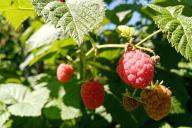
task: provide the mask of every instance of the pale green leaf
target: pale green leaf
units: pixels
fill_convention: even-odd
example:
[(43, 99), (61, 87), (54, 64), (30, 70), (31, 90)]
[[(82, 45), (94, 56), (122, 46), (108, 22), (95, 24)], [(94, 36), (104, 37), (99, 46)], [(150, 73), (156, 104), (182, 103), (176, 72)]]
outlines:
[(4, 112), (0, 114), (0, 126), (1, 126), (9, 119), (10, 115), (10, 113), (6, 111), (4, 111)]
[(41, 59), (47, 55), (51, 53), (57, 52), (58, 50), (62, 49), (63, 52), (65, 50), (61, 48), (63, 48), (69, 46), (71, 46), (76, 45), (75, 41), (72, 39), (66, 39), (64, 40), (58, 40), (54, 42), (53, 41), (51, 45), (47, 45), (43, 47), (35, 53), (32, 53), (28, 55), (26, 59), (25, 59), (23, 63), (20, 64), (20, 69), (22, 70), (28, 66), (31, 66)]
[(47, 45), (58, 39), (60, 39), (62, 37), (64, 38), (65, 37), (61, 30), (62, 29), (56, 29), (52, 24), (48, 23), (48, 24), (43, 25), (40, 29), (31, 36), (26, 42), (26, 43), (28, 46), (27, 51), (30, 51), (38, 48), (42, 46)]
[(166, 34), (167, 34), (167, 38), (168, 40), (176, 50), (182, 54), (186, 59), (192, 60), (192, 26), (192, 17), (188, 17), (181, 15), (183, 8), (183, 6), (179, 5), (180, 6), (166, 7), (162, 7), (155, 5), (150, 5), (150, 7), (154, 10), (158, 12), (158, 14), (153, 17), (154, 20), (160, 29)]
[(0, 101), (6, 104), (12, 104), (23, 101), (26, 94), (30, 92), (30, 90), (26, 87), (22, 85), (18, 84), (1, 84), (0, 87)]
[(9, 119), (10, 115), (10, 113), (6, 110), (6, 106), (4, 104), (0, 103), (0, 127), (3, 126), (4, 123)]
[(47, 102), (49, 95), (49, 91), (47, 88), (43, 87), (32, 91), (28, 88), (25, 86), (17, 84), (3, 84), (1, 85), (0, 86), (0, 101), (6, 104), (9, 104), (9, 106), (7, 106), (8, 111), (13, 115), (20, 116), (37, 116), (41, 115), (41, 110), (46, 102)]
[(3, 14), (3, 16), (5, 16), (9, 23), (11, 23), (16, 30), (24, 20), (25, 21), (28, 18), (34, 15), (35, 14), (30, 0), (13, 0), (15, 1), (11, 0), (0, 0), (0, 12), (4, 13)]
[(15, 104), (10, 106), (9, 108), (8, 106), (8, 110), (12, 113), (11, 114), (18, 116), (37, 116), (41, 115), (41, 110), (46, 102), (47, 102), (49, 95), (49, 90), (46, 88), (42, 88), (37, 90), (36, 90), (32, 92), (27, 95), (26, 96), (22, 102), (18, 103)]
[(84, 38), (85, 35), (89, 32), (99, 27), (100, 23), (103, 21), (104, 17), (105, 7), (104, 9), (104, 4), (102, 0), (66, 0), (64, 3), (62, 2), (50, 0), (33, 0), (33, 4), (35, 7), (37, 12), (43, 17), (46, 22), (50, 22), (56, 26), (57, 28), (61, 28), (63, 30), (64, 34), (71, 37), (75, 39), (79, 44), (83, 42)]
[(62, 120), (68, 120), (80, 117), (81, 115), (82, 117), (82, 114), (80, 110), (80, 109), (75, 108), (71, 106), (67, 106), (63, 104), (62, 103), (61, 110), (61, 116)]

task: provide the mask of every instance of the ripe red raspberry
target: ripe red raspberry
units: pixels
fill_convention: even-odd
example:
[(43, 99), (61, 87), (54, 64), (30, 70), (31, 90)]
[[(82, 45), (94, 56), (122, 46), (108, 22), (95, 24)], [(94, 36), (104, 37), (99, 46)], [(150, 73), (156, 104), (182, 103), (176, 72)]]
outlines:
[(122, 99), (123, 106), (126, 111), (130, 112), (134, 110), (139, 107), (139, 102), (135, 99), (129, 96), (125, 95), (124, 95)]
[(59, 65), (57, 69), (57, 79), (61, 82), (66, 82), (70, 80), (71, 76), (72, 76), (74, 71), (72, 65), (62, 63), (62, 64)]
[(141, 100), (143, 103), (144, 108), (146, 112), (151, 118), (155, 120), (159, 120), (166, 116), (169, 112), (171, 107), (171, 91), (169, 89), (162, 85), (158, 85), (152, 90), (147, 90), (147, 89), (142, 91), (140, 95), (141, 96)]
[(138, 50), (132, 50), (125, 52), (120, 59), (117, 68), (117, 72), (122, 80), (127, 84), (135, 88), (145, 88), (150, 82), (153, 78), (154, 74), (154, 65), (153, 61), (150, 56), (143, 52), (144, 51)]
[(99, 82), (94, 80), (89, 80), (91, 81), (86, 81), (81, 87), (81, 95), (83, 102), (87, 108), (92, 109), (94, 109), (98, 107), (103, 104), (104, 100), (105, 92), (104, 93), (104, 88)]

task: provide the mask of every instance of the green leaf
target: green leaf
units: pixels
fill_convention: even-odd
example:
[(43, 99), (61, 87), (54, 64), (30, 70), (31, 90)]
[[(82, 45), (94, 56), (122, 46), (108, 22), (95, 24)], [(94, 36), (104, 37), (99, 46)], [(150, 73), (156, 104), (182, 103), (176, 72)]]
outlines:
[(104, 58), (112, 61), (113, 60), (117, 58), (118, 58), (121, 53), (121, 50), (117, 49), (109, 49), (111, 50), (106, 50), (98, 54), (98, 57)]
[[(41, 49), (37, 50), (37, 52), (29, 54), (26, 58), (23, 63), (20, 64), (20, 69), (22, 70), (28, 66), (31, 66), (41, 59), (47, 55), (52, 53), (57, 52), (60, 50), (64, 51), (64, 49), (62, 48), (66, 47), (76, 45), (75, 41), (72, 39), (67, 39), (63, 40), (58, 40), (54, 42), (53, 41), (51, 45), (49, 45), (43, 46)], [(67, 54), (67, 49), (66, 52)]]
[[(51, 101), (46, 105), (46, 109), (55, 107), (59, 108), (60, 112), (60, 116), (62, 120), (68, 120), (80, 117), (81, 115), (82, 117), (82, 113), (80, 109), (82, 104), (80, 94), (80, 86), (77, 82), (79, 81), (77, 79), (73, 79), (67, 83), (63, 84), (63, 86), (58, 86), (61, 84), (57, 81), (59, 80), (54, 80), (52, 77), (50, 81), (51, 81), (50, 86), (57, 85), (56, 87), (50, 87), (50, 90), (54, 93), (53, 97), (55, 97), (55, 95), (57, 95), (56, 97), (58, 98), (54, 99)], [(54, 117), (52, 116), (48, 116), (52, 118)], [(53, 89), (55, 88), (60, 88), (58, 89)]]
[(58, 119), (56, 120), (60, 119), (60, 116), (61, 112), (59, 108), (57, 107), (47, 107), (49, 108), (45, 108), (43, 111), (43, 115), (47, 118), (51, 120), (55, 120)]
[(64, 3), (62, 2), (50, 0), (33, 0), (33, 2), (32, 2), (36, 9), (39, 15), (43, 16), (43, 17), (46, 22), (50, 22), (56, 26), (56, 27), (61, 28), (64, 32), (64, 34), (71, 37), (75, 39), (79, 44), (82, 43), (86, 34), (91, 31), (98, 27), (101, 22), (103, 21), (104, 17), (104, 10), (105, 12), (104, 4), (102, 0), (66, 0)]
[(43, 87), (44, 88), (39, 88), (36, 90), (32, 91), (28, 88), (22, 85), (16, 84), (3, 84), (1, 85), (0, 86), (0, 101), (1, 101), (6, 104), (10, 104), (9, 105), (7, 108), (9, 112), (13, 115), (20, 116), (37, 116), (41, 115), (41, 110), (46, 102), (47, 102), (49, 95), (49, 91), (47, 88)]
[(63, 37), (65, 37), (62, 33), (61, 29), (56, 29), (52, 24), (48, 23), (48, 24), (43, 25), (39, 30), (32, 35), (31, 36), (25, 43), (28, 45), (27, 50), (28, 52), (38, 48), (42, 46), (47, 45), (58, 39), (60, 39), (61, 35)]
[(0, 103), (0, 126), (1, 126), (9, 119), (10, 115), (10, 113), (6, 110), (6, 106), (2, 103)]
[(192, 60), (192, 27), (191, 29), (192, 23), (192, 18), (181, 15), (183, 8), (183, 6), (178, 5), (180, 6), (166, 7), (162, 7), (155, 5), (148, 6), (159, 13), (153, 17), (154, 20), (163, 33), (167, 34), (167, 38), (170, 43), (171, 43), (174, 48), (175, 46), (176, 51), (181, 53), (186, 59)]
[(171, 109), (171, 113), (174, 114), (185, 113), (185, 109), (183, 108), (181, 103), (174, 97), (172, 97), (171, 104), (172, 104)]
[(25, 94), (27, 94), (31, 91), (28, 88), (22, 85), (18, 84), (1, 84), (0, 87), (0, 101), (6, 104), (12, 104), (22, 101), (25, 96)]
[(82, 117), (82, 114), (80, 110), (80, 109), (75, 108), (71, 106), (67, 106), (63, 104), (62, 104), (60, 108), (61, 108), (61, 116), (62, 120), (68, 120), (80, 117), (81, 115)]
[(0, 0), (0, 12), (4, 13), (3, 14), (3, 16), (5, 16), (9, 23), (10, 22), (12, 24), (15, 29), (17, 29), (23, 21), (24, 21), (28, 18), (34, 15), (35, 14), (30, 0), (13, 0), (15, 1), (11, 0)]
[(166, 123), (162, 123), (160, 127), (158, 128), (172, 128), (170, 124)]
[(192, 5), (192, 1), (190, 0), (176, 0), (178, 1), (186, 4), (187, 5)]

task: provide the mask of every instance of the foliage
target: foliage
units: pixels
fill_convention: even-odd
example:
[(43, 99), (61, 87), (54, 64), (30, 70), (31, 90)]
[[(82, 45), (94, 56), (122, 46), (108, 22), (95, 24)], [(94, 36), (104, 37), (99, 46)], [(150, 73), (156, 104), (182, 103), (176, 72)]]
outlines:
[[(191, 27), (192, 23), (192, 5), (190, 0), (156, 0), (152, 2), (148, 0), (149, 5), (144, 6), (142, 2), (135, 1), (127, 3), (120, 4), (116, 1), (108, 0), (66, 0), (62, 2), (55, 0), (0, 0), (0, 30), (0, 127), (27, 128), (105, 128), (111, 127), (112, 128), (137, 128), (141, 127), (152, 128), (192, 127), (192, 88), (191, 84), (192, 72), (192, 63), (190, 62), (192, 58), (192, 31)], [(121, 99), (125, 90), (133, 91), (133, 89), (123, 83), (116, 72), (116, 66), (121, 56), (128, 41), (127, 37), (131, 37), (134, 44), (140, 42), (139, 48), (146, 47), (148, 54), (152, 55), (151, 50), (161, 58), (159, 63), (155, 68), (155, 76), (154, 81), (159, 80), (163, 80), (165, 85), (172, 91), (172, 105), (171, 110), (168, 116), (157, 122), (150, 119), (141, 106), (133, 112), (127, 112), (123, 108)], [(104, 104), (95, 110), (89, 110), (84, 106), (80, 96), (80, 89), (83, 82), (93, 78), (99, 80), (104, 86), (106, 94)], [(57, 66), (61, 63), (68, 63), (74, 65), (75, 73), (70, 81), (66, 83), (60, 83), (56, 77), (56, 72)], [(119, 34), (118, 25), (130, 25), (130, 32), (123, 28)], [(139, 96), (140, 90), (134, 95)], [(116, 7), (112, 7), (117, 2)]]
[(56, 26), (57, 28), (61, 28), (63, 30), (65, 35), (68, 36), (73, 37), (79, 44), (83, 42), (84, 38), (85, 35), (90, 31), (91, 31), (97, 27), (99, 27), (100, 22), (104, 21), (103, 20), (104, 14), (104, 3), (100, 0), (93, 0), (95, 1), (89, 0), (84, 0), (78, 1), (80, 0), (74, 0), (72, 1), (68, 0), (64, 3), (58, 1), (48, 0), (50, 1), (38, 0), (33, 0), (33, 4), (35, 7), (39, 15), (43, 16), (45, 22), (50, 22)]
[(155, 21), (158, 25), (161, 30), (167, 34), (168, 41), (174, 46), (177, 51), (181, 53), (184, 57), (191, 60), (192, 46), (192, 39), (191, 35), (192, 33), (192, 29), (188, 26), (191, 26), (192, 24), (192, 18), (181, 15), (184, 6), (178, 6), (163, 8), (158, 6), (152, 5), (149, 6), (160, 14), (153, 17)]
[(3, 0), (0, 0), (0, 10), (6, 18), (16, 29), (20, 26), (22, 22), (26, 20), (28, 18), (34, 15), (35, 15), (34, 10), (32, 7), (32, 5), (30, 1), (31, 0), (5, 0), (7, 1)]

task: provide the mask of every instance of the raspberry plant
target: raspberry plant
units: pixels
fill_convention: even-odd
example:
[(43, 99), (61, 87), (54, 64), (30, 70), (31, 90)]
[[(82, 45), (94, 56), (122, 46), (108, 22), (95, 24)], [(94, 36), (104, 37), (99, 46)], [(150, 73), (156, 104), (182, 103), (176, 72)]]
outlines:
[[(143, 5), (143, 1), (131, 2), (129, 3), (125, 0), (120, 5), (119, 1), (104, 0), (0, 0), (0, 127), (39, 128), (86, 128), (106, 128), (110, 127), (115, 128), (134, 128), (145, 127), (149, 128), (158, 127), (192, 127), (191, 95), (192, 97), (191, 86), (192, 70), (191, 66), (192, 52), (192, 23), (191, 12), (192, 3), (188, 0), (161, 0), (147, 1), (147, 5)], [(163, 80), (164, 84), (158, 82), (154, 84), (158, 80)]]

